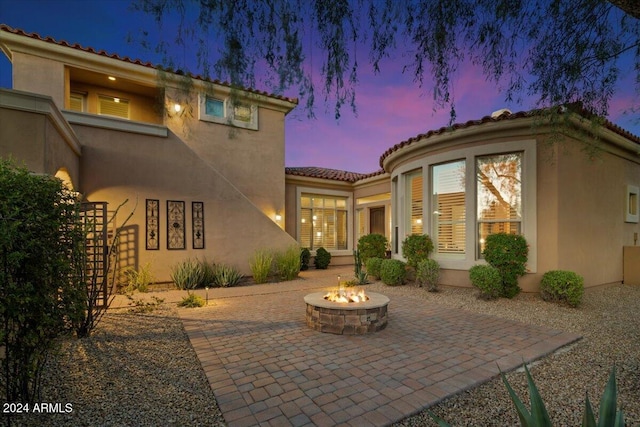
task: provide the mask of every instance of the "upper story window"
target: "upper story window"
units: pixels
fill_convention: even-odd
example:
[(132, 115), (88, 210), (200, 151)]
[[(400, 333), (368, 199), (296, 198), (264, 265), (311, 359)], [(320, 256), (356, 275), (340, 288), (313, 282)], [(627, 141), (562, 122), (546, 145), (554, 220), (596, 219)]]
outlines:
[(98, 114), (102, 115), (106, 115), (118, 117), (128, 119), (130, 118), (130, 108), (129, 100), (116, 97), (100, 95), (98, 97)]
[(86, 102), (87, 96), (85, 93), (75, 92), (70, 93), (69, 105), (69, 109), (73, 111), (82, 112), (87, 112), (87, 107)]
[(247, 129), (258, 130), (258, 108), (254, 105), (239, 104), (232, 105), (228, 99), (222, 99), (202, 94), (199, 94), (199, 120), (222, 124), (231, 125)]
[(218, 99), (214, 98), (206, 97), (205, 104), (205, 115), (220, 118), (225, 118), (225, 104), (223, 100)]

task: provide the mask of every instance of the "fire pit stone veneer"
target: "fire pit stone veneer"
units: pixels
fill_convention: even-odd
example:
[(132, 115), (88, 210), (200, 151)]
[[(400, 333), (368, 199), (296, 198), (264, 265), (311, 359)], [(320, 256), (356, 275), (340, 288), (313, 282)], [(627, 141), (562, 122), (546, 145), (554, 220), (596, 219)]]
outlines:
[(332, 302), (325, 299), (326, 292), (319, 292), (306, 295), (303, 299), (306, 303), (306, 321), (308, 326), (313, 329), (322, 332), (347, 335), (360, 335), (381, 330), (386, 327), (388, 318), (387, 311), (389, 300), (385, 295), (374, 293), (367, 293), (369, 299), (363, 302), (355, 303), (344, 303)]

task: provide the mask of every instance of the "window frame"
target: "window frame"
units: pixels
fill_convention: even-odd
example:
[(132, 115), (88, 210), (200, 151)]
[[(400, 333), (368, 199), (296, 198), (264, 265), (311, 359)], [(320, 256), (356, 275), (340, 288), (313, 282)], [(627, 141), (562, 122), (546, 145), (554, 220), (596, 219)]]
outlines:
[[(347, 245), (346, 249), (331, 249), (324, 247), (333, 255), (339, 256), (346, 255), (352, 255), (353, 245), (353, 217), (354, 213), (353, 204), (353, 196), (351, 192), (347, 192), (334, 190), (330, 190), (308, 187), (298, 187), (296, 191), (296, 207), (297, 217), (296, 226), (296, 240), (302, 246), (301, 237), (301, 232), (302, 206), (301, 200), (303, 196), (311, 196), (315, 195), (327, 198), (336, 198), (344, 199), (346, 203), (346, 233)], [(315, 254), (315, 249), (310, 249), (312, 254)]]
[[(131, 114), (131, 100), (117, 96), (108, 95), (102, 94), (98, 94), (97, 113), (98, 115), (103, 116), (117, 118), (125, 120), (130, 120)], [(119, 115), (109, 114), (102, 111), (103, 106), (102, 101), (112, 102), (118, 104), (127, 106), (127, 113), (126, 117)]]
[[(243, 102), (238, 102), (234, 105), (228, 98), (224, 98), (217, 96), (199, 92), (198, 97), (198, 116), (200, 121), (215, 123), (224, 125), (228, 125), (249, 130), (258, 130), (258, 109), (257, 105)], [(212, 115), (206, 113), (206, 103), (209, 98), (223, 103), (223, 117)], [(236, 110), (239, 108), (248, 108), (250, 112), (249, 119), (244, 119), (236, 118)]]

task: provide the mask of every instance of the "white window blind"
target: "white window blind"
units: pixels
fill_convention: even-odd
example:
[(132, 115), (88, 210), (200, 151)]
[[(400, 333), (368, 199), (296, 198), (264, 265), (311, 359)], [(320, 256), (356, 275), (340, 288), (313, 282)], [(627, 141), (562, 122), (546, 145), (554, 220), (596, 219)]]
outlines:
[(129, 119), (129, 102), (128, 100), (116, 97), (104, 96), (100, 95), (98, 102), (98, 114), (102, 115), (106, 115)]
[(432, 167), (432, 182), (433, 212), (435, 249), (437, 253), (450, 254), (464, 254), (466, 239), (466, 212), (465, 205), (466, 201), (465, 186), (465, 160), (436, 165)]

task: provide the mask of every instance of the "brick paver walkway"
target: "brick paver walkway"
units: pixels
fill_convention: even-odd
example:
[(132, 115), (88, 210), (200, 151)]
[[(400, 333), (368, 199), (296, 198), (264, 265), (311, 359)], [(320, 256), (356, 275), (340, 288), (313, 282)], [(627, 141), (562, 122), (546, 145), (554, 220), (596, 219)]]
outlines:
[(394, 296), (393, 288), (389, 288), (389, 323), (385, 330), (364, 336), (341, 336), (317, 332), (306, 327), (304, 296), (314, 290), (335, 288), (337, 273), (350, 278), (352, 269), (336, 267), (325, 272), (302, 272), (302, 278), (296, 281), (227, 289), (209, 289), (209, 307), (180, 310), (182, 321), (210, 383), (228, 426), (383, 426), (402, 419), (447, 397), (485, 382), (498, 374), (498, 367), (504, 371), (511, 370), (579, 339), (577, 335), (436, 305), (424, 300)]

